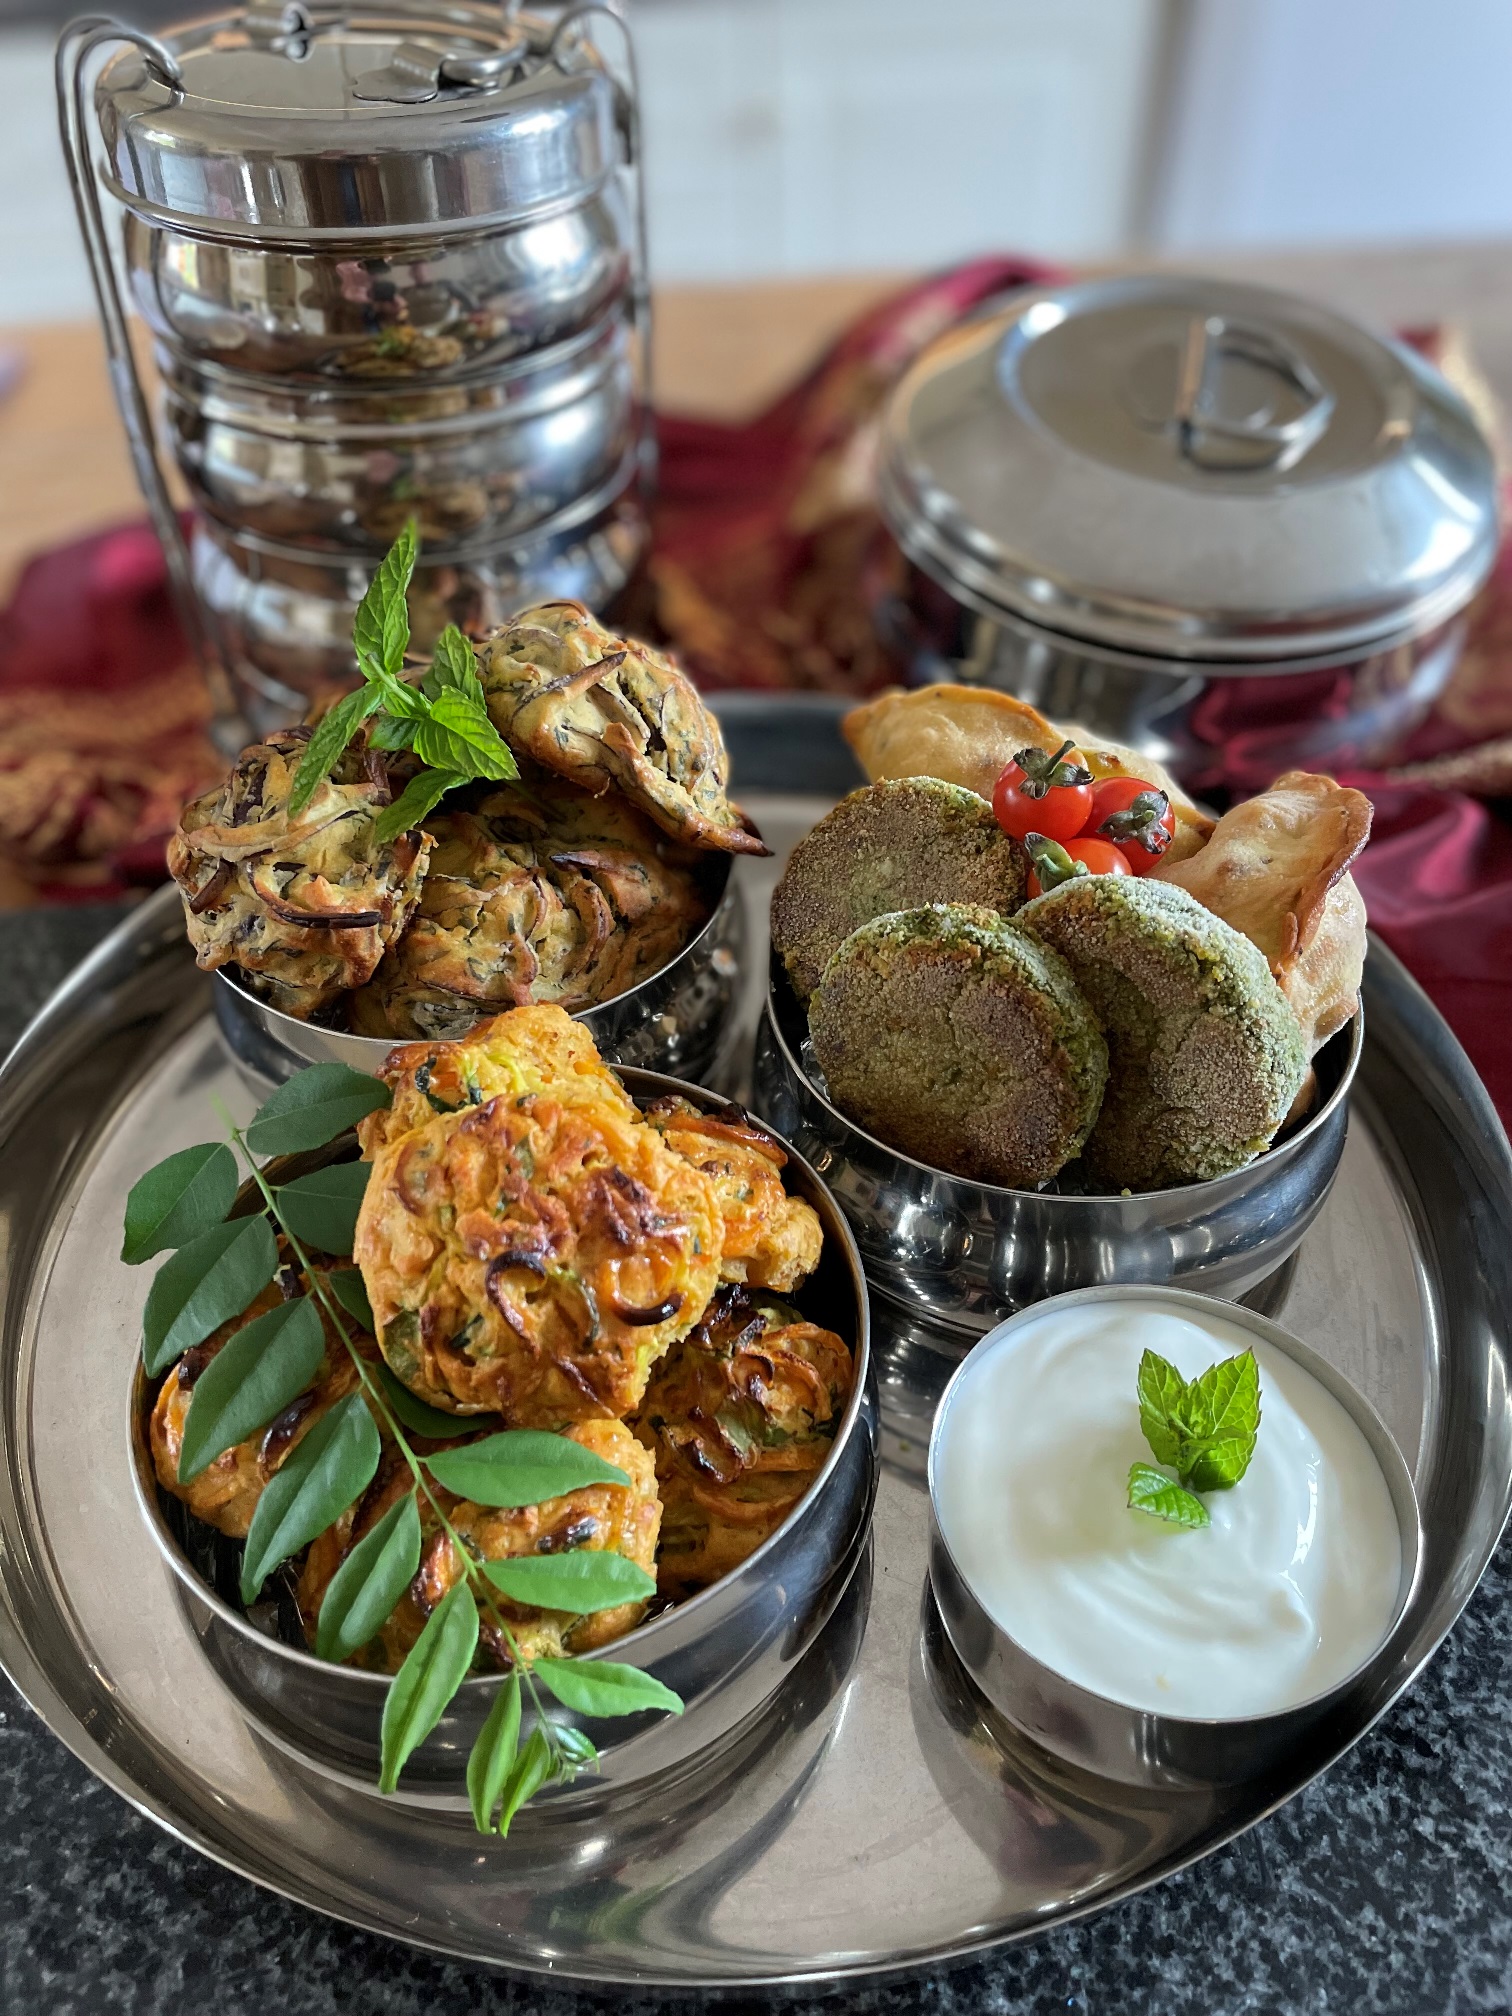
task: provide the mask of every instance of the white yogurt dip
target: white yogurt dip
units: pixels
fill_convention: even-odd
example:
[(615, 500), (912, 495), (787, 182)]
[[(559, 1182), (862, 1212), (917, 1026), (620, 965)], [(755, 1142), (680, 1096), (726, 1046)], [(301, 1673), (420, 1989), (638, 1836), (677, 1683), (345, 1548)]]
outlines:
[[(1038, 1661), (1091, 1691), (1130, 1706), (1190, 1718), (1225, 1719), (1275, 1712), (1308, 1700), (1341, 1681), (1382, 1643), (1397, 1613), (1403, 1539), (1384, 1471), (1352, 1415), (1310, 1372), (1239, 1325), (1171, 1304), (1130, 1300), (1048, 1309), (979, 1344), (963, 1370), (935, 1442), (936, 1516), (957, 1566), (990, 1617)], [(1260, 1375), (1261, 1423), (1252, 1462), (1237, 1487), (1203, 1495), (1211, 1526), (1184, 1530), (1126, 1506), (1130, 1464), (1155, 1461), (1140, 1429), (1136, 1370), (1146, 1347), (1168, 1359), (1189, 1380), (1220, 1359), (1254, 1348)]]

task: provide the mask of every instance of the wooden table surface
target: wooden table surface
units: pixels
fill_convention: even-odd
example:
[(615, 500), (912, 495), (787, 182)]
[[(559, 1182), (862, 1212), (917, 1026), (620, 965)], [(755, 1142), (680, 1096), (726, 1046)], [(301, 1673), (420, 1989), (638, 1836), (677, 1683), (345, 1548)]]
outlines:
[[(0, 592), (3, 596), (27, 553), (141, 511), (140, 501), (106, 378), (100, 334), (92, 323), (0, 330), (0, 357), (11, 351), (19, 365), (19, 379), (0, 405)], [(876, 275), (661, 290), (658, 296), (657, 371), (659, 403), (668, 409), (735, 418), (760, 409), (854, 316), (904, 280)], [(1512, 240), (1470, 245), (1229, 256), (1182, 264), (1310, 292), (1379, 325), (1404, 326), (1448, 322), (1462, 338), (1476, 370), (1512, 413)]]

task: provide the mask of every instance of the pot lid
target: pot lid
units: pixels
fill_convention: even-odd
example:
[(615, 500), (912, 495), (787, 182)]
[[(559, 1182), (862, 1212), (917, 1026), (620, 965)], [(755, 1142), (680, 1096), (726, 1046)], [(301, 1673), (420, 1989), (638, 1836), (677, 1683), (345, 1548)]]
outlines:
[(945, 333), (923, 352), (896, 389), (885, 415), (880, 477), (881, 510), (906, 553), (954, 595), (989, 613), (1010, 612), (1079, 638), (1153, 655), (1241, 660), (1317, 653), (1411, 636), (1459, 609), (1487, 576), (1497, 547), (1497, 485), (1491, 448), (1463, 400), (1420, 357), (1325, 308), (1271, 289), (1185, 276), (1151, 274), (1020, 291)]
[(244, 11), (192, 23), (159, 37), (161, 58), (132, 45), (107, 64), (95, 90), (110, 183), (119, 198), (147, 219), (215, 237), (306, 243), (378, 232), (388, 237), (523, 218), (593, 190), (620, 161), (616, 88), (583, 38), (570, 31), (557, 48), (551, 24), (496, 6), (453, 4), (360, 7), (338, 14), (305, 0), (259, 0)]

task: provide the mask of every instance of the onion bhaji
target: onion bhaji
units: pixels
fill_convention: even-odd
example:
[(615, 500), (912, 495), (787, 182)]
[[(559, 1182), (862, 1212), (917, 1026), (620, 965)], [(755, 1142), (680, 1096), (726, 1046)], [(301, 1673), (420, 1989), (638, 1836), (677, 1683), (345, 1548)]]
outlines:
[[(515, 1509), (487, 1508), (434, 1488), (451, 1524), (478, 1560), (492, 1561), (586, 1549), (615, 1550), (653, 1574), (661, 1514), (653, 1460), (627, 1427), (616, 1421), (590, 1421), (568, 1428), (570, 1438), (628, 1474), (630, 1485), (591, 1485), (536, 1505)], [(453, 1545), (424, 1496), (419, 1501), (423, 1541), (420, 1565), (405, 1594), (373, 1640), (349, 1662), (377, 1672), (397, 1672), (432, 1612), (462, 1574)], [(308, 1639), (313, 1645), (321, 1606), (332, 1579), (353, 1548), (414, 1483), (398, 1451), (389, 1451), (364, 1496), (310, 1545), (296, 1598)], [(495, 1592), (496, 1607), (528, 1658), (593, 1652), (636, 1628), (646, 1607), (635, 1602), (581, 1617), (525, 1606)], [(507, 1667), (511, 1659), (491, 1610), (481, 1609), (478, 1666)]]
[(342, 993), (369, 981), (385, 951), (399, 938), (419, 899), (431, 842), (424, 832), (409, 832), (381, 845), (374, 839), (374, 820), (393, 795), (383, 753), (350, 746), (297, 818), (287, 811), (295, 773), (312, 730), (299, 727), (279, 730), (241, 752), (224, 782), (187, 804), (168, 846), (168, 866), (183, 895), (188, 933), (202, 968), (212, 970), (233, 962), (277, 1008), (306, 1020)]
[(244, 1539), (264, 1487), (308, 1431), (358, 1385), (358, 1374), (323, 1308), (317, 1303), (325, 1335), (325, 1360), (313, 1386), (295, 1398), (263, 1431), (217, 1456), (200, 1474), (185, 1484), (178, 1481), (178, 1466), (185, 1424), (195, 1384), (209, 1363), (238, 1331), (285, 1300), (285, 1285), (293, 1295), (305, 1284), (288, 1264), (243, 1313), (224, 1324), (209, 1339), (187, 1351), (165, 1379), (153, 1408), (147, 1432), (158, 1481), (197, 1517), (231, 1538)]
[(597, 795), (616, 787), (670, 836), (700, 847), (757, 854), (768, 851), (752, 824), (726, 794), (730, 766), (719, 725), (691, 683), (671, 660), (637, 641), (616, 636), (598, 623), (581, 603), (563, 600), (527, 609), (479, 646), (479, 671), (495, 726), (516, 751)]
[(439, 813), (426, 822), (434, 844), (417, 908), (406, 930), (352, 1003), (352, 1026), (365, 1035), (408, 1037), (458, 1037), (484, 1016), (530, 1002), (553, 1002), (574, 1011), (632, 989), (676, 956), (709, 914), (692, 853), (668, 840), (617, 793), (596, 797), (532, 767), (524, 786), (489, 792), (472, 808)]
[(805, 1200), (787, 1195), (780, 1176), (788, 1157), (767, 1132), (734, 1109), (723, 1115), (706, 1115), (681, 1096), (671, 1095), (651, 1104), (644, 1117), (676, 1151), (711, 1179), (723, 1224), (721, 1280), (788, 1292), (794, 1290), (818, 1265), (823, 1234), (816, 1212)]
[(396, 1375), (418, 1396), (453, 1412), (498, 1411), (510, 1426), (560, 1427), (573, 1421), (626, 1414), (638, 1403), (654, 1361), (700, 1317), (718, 1280), (723, 1229), (713, 1184), (641, 1121), (621, 1091), (614, 1099), (561, 1095), (551, 1085), (437, 1115), (379, 1148), (358, 1219), (355, 1253), (371, 1300), (383, 1355)]
[(663, 1515), (657, 1569), (659, 1594), (679, 1601), (732, 1571), (773, 1533), (807, 1491), (828, 1455), (854, 1379), (851, 1350), (838, 1335), (801, 1319), (789, 1306), (739, 1285), (721, 1287), (700, 1324), (673, 1347), (657, 1367), (636, 1418), (635, 1431), (654, 1457)]

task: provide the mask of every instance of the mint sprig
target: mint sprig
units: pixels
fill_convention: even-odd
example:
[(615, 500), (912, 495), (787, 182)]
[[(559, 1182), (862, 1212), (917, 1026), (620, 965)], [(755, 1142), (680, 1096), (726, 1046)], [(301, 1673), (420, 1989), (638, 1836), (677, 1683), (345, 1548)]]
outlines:
[(1161, 1469), (1137, 1463), (1129, 1470), (1129, 1507), (1188, 1527), (1208, 1524), (1208, 1514), (1195, 1494), (1231, 1488), (1242, 1479), (1253, 1456), (1261, 1416), (1258, 1367), (1252, 1350), (1218, 1362), (1190, 1382), (1157, 1353), (1145, 1350), (1140, 1361), (1137, 1387), (1142, 1431)]
[(370, 721), (369, 746), (388, 751), (413, 750), (425, 766), (375, 822), (375, 837), (382, 845), (423, 820), (447, 791), (477, 778), (503, 782), (519, 776), (515, 757), (490, 720), (471, 645), (455, 625), (449, 625), (438, 638), (430, 668), (417, 687), (401, 676), (410, 638), (407, 597), (419, 550), (416, 525), (411, 519), (381, 563), (355, 614), (352, 638), (363, 685), (334, 705), (316, 728), (297, 769), (288, 805), (292, 817), (302, 812), (364, 722)]

